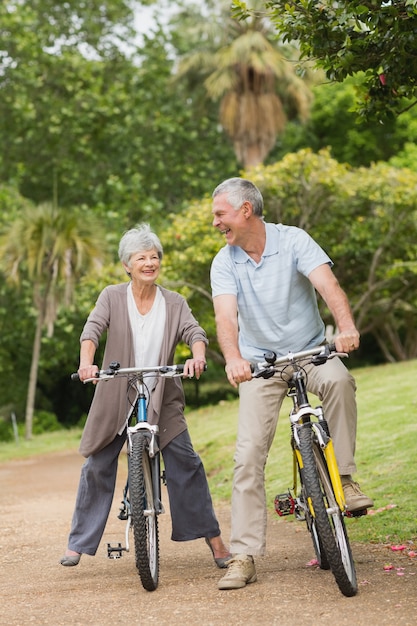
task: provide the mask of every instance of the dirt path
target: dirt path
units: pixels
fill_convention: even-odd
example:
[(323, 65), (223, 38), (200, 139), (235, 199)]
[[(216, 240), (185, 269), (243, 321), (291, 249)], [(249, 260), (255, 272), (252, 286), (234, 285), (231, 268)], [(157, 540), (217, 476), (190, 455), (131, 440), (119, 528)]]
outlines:
[[(125, 459), (121, 458), (116, 497), (103, 540), (96, 557), (84, 556), (76, 568), (64, 568), (57, 563), (65, 547), (82, 460), (76, 451), (0, 465), (0, 545), (1, 559), (0, 582), (0, 625), (19, 626), (30, 624), (100, 626), (123, 624), (140, 625), (144, 624), (201, 626), (240, 625), (250, 626), (259, 624), (287, 626), (299, 625), (393, 625), (414, 626), (417, 622), (417, 560), (379, 546), (355, 544), (353, 548), (360, 590), (355, 598), (346, 598), (340, 593), (331, 574), (308, 565), (314, 555), (310, 538), (303, 524), (271, 517), (268, 524), (268, 555), (257, 559), (258, 582), (236, 591), (217, 591), (217, 582), (223, 573), (216, 568), (203, 540), (179, 544), (171, 541), (169, 513), (160, 517), (161, 550), (160, 583), (157, 591), (149, 593), (144, 590), (136, 573), (133, 554), (129, 553), (117, 560), (106, 559), (106, 543), (124, 542), (124, 523), (116, 518), (125, 476)], [(225, 541), (229, 538), (229, 509), (217, 510)], [(383, 570), (386, 563), (393, 563), (394, 569), (388, 572)], [(164, 502), (167, 509), (167, 497), (164, 493)]]

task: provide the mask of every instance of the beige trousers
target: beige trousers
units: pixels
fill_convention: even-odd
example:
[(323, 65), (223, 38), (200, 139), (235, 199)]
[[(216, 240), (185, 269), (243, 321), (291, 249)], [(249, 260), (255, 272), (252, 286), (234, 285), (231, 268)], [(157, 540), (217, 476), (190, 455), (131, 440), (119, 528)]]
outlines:
[[(265, 477), (264, 472), (268, 454), (274, 438), (281, 404), (288, 390), (287, 384), (276, 374), (272, 379), (256, 379), (240, 384), (239, 393), (240, 397), (238, 430), (236, 446), (232, 496), (231, 552), (235, 554), (264, 555), (266, 546), (266, 534), (267, 512), (264, 481)], [(357, 416), (355, 393), (356, 389), (355, 381), (342, 362), (337, 357), (319, 366), (309, 365), (305, 367), (308, 375), (308, 391), (319, 397), (322, 403), (325, 417), (328, 422), (334, 445), (340, 474), (353, 474), (356, 470), (354, 459)]]

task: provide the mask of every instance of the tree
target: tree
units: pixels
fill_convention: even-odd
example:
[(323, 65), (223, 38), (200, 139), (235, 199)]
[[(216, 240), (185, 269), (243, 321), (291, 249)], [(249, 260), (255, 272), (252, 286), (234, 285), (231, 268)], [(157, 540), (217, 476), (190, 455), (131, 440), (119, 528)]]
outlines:
[(354, 167), (369, 166), (374, 162), (389, 161), (396, 166), (415, 168), (414, 148), (410, 138), (416, 137), (417, 119), (417, 108), (413, 108), (397, 117), (388, 119), (382, 124), (377, 120), (368, 120), (362, 119), (360, 123), (354, 109), (357, 78), (347, 78), (343, 83), (327, 82), (313, 86), (313, 100), (308, 121), (303, 126), (294, 122), (289, 122), (272, 153), (269, 162), (281, 160), (285, 154), (308, 147), (317, 152), (324, 148), (330, 148), (332, 156), (342, 163), (348, 163)]
[(246, 169), (263, 162), (275, 144), (277, 135), (283, 131), (288, 118), (307, 119), (310, 101), (310, 91), (306, 84), (295, 72), (289, 54), (295, 51), (288, 46), (284, 48), (272, 41), (270, 24), (264, 17), (257, 14), (256, 9), (261, 3), (257, 0), (253, 0), (253, 12), (245, 21), (237, 22), (232, 20), (228, 11), (229, 3), (221, 3), (218, 12), (205, 21), (199, 21), (204, 32), (195, 39), (193, 50), (180, 58), (177, 74), (178, 78), (186, 76), (195, 83), (198, 79), (203, 80), (208, 96), (215, 101), (220, 101), (219, 115), (222, 126), (231, 139), (237, 159)]
[[(362, 116), (384, 120), (417, 103), (417, 57), (414, 44), (417, 25), (417, 8), (415, 0), (395, 0), (388, 2), (373, 0), (335, 1), (329, 0), (267, 0), (262, 3), (281, 37), (286, 41), (299, 42), (301, 57), (314, 60), (317, 66), (324, 69), (328, 80), (342, 82), (348, 76), (361, 74), (362, 82), (358, 95), (357, 112)], [(248, 14), (247, 2), (234, 1), (234, 15), (241, 19)]]
[[(361, 334), (373, 340), (374, 354), (365, 354), (368, 361), (375, 357), (376, 350), (386, 360), (392, 361), (416, 358), (417, 354), (417, 243), (417, 174), (409, 170), (396, 169), (385, 164), (373, 165), (369, 168), (354, 168), (338, 163), (325, 149), (316, 155), (310, 150), (301, 150), (295, 154), (288, 154), (280, 162), (267, 166), (261, 165), (241, 174), (253, 180), (264, 195), (266, 219), (304, 228), (319, 242), (335, 263), (334, 271), (348, 294)], [(172, 226), (162, 235), (163, 241), (173, 242), (168, 246), (163, 278), (182, 288), (202, 324), (209, 333), (211, 350), (215, 349), (216, 342), (212, 308), (210, 301), (209, 271), (212, 257), (223, 244), (222, 236), (211, 226), (211, 202), (208, 198), (190, 205), (181, 215), (173, 216)], [(321, 300), (322, 313), (327, 324), (333, 324), (333, 319)]]
[[(183, 199), (202, 195), (220, 168), (225, 173), (236, 172), (236, 161), (218, 126), (217, 109), (213, 104), (203, 111), (199, 110), (185, 85), (172, 85), (172, 69), (174, 62), (167, 37), (159, 27), (138, 44), (131, 39), (128, 49), (118, 47), (116, 33), (111, 47), (111, 23), (106, 23), (106, 47), (99, 36), (101, 31), (84, 6), (82, 21), (84, 29), (70, 37), (64, 16), (77, 5), (82, 9), (82, 2), (60, 3), (49, 0), (39, 0), (35, 3), (18, 2), (13, 12), (6, 11), (10, 3), (0, 4), (0, 65), (0, 143), (7, 158), (0, 157), (0, 181), (13, 182), (23, 194), (37, 204), (50, 201), (54, 194), (62, 208), (87, 204), (104, 220), (117, 213), (123, 229), (138, 220), (164, 221), (167, 211), (178, 210)], [(113, 10), (111, 17), (121, 22), (121, 16)], [(45, 20), (49, 9), (55, 19)], [(94, 3), (98, 16), (108, 3), (101, 9)], [(60, 45), (52, 46), (51, 41), (59, 41)]]
[(104, 236), (100, 237), (96, 222), (84, 211), (72, 210), (61, 211), (51, 203), (25, 209), (8, 225), (4, 226), (0, 239), (0, 248), (1, 266), (9, 282), (19, 285), (24, 281), (29, 281), (32, 287), (33, 304), (36, 311), (36, 323), (27, 396), (25, 422), (27, 439), (31, 438), (37, 379), (43, 327), (51, 336), (60, 306), (67, 306), (72, 298), (75, 281), (102, 260)]

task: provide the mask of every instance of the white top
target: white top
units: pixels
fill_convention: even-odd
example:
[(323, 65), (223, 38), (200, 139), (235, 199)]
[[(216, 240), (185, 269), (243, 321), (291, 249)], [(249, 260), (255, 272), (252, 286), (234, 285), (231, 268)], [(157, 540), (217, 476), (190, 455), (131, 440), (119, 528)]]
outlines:
[[(149, 312), (143, 315), (139, 312), (133, 295), (131, 282), (127, 289), (127, 299), (129, 319), (132, 331), (134, 348), (135, 362), (135, 367), (141, 367), (159, 365), (160, 354), (165, 330), (166, 316), (166, 303), (158, 286), (152, 307)], [(157, 376), (147, 375), (144, 379), (146, 389), (147, 401), (157, 382)], [(133, 409), (129, 413), (129, 418)]]

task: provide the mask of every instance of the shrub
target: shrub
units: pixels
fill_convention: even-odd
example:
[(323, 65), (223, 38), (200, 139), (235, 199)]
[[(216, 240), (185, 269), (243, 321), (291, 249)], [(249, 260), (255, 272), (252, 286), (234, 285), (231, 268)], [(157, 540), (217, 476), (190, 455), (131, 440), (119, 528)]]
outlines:
[(33, 434), (41, 434), (45, 432), (50, 432), (60, 430), (62, 429), (62, 425), (59, 422), (55, 414), (48, 411), (42, 410), (36, 412), (34, 416), (33, 423)]

